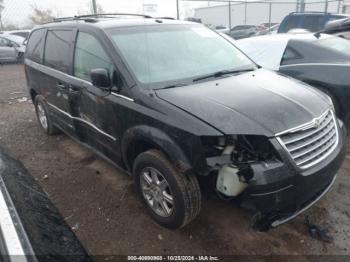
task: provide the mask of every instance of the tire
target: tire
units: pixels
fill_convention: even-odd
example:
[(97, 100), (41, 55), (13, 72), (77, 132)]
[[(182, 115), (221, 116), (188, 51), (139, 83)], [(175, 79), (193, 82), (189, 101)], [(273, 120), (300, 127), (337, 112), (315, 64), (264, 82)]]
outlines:
[[(48, 135), (52, 135), (59, 134), (60, 130), (55, 126), (54, 125), (50, 115), (49, 112), (47, 105), (44, 99), (41, 95), (37, 95), (34, 100), (35, 109), (37, 118), (40, 126), (43, 131)], [(43, 119), (46, 118), (46, 121)]]
[[(186, 175), (176, 170), (164, 154), (157, 150), (152, 149), (141, 154), (134, 160), (133, 171), (136, 189), (141, 198), (146, 209), (150, 216), (159, 224), (164, 227), (171, 229), (175, 229), (183, 227), (188, 224), (198, 216), (201, 206), (201, 193), (198, 181), (195, 175)], [(153, 178), (155, 173), (158, 178), (159, 187), (155, 187), (155, 182)], [(157, 208), (152, 207), (152, 201)], [(161, 202), (163, 202), (163, 209), (162, 207)], [(164, 208), (165, 204), (168, 208)], [(174, 201), (168, 201), (172, 199)], [(149, 180), (151, 177), (152, 181)]]
[(20, 52), (19, 51), (17, 59), (17, 63), (22, 64), (24, 61), (24, 53)]

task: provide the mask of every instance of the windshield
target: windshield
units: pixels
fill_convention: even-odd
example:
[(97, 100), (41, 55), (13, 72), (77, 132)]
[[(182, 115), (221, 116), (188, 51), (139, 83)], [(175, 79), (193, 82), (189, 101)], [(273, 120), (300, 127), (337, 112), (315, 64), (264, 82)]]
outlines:
[(144, 84), (168, 82), (175, 82), (180, 80), (191, 79), (224, 70), (254, 69), (255, 65), (244, 55), (230, 43), (216, 33), (201, 25), (153, 25), (149, 26), (121, 28), (110, 30), (109, 33), (126, 62), (139, 81)]
[(333, 50), (336, 51), (349, 55), (350, 55), (350, 41), (344, 39), (339, 37), (329, 37), (327, 38), (326, 38), (315, 41), (316, 44)]

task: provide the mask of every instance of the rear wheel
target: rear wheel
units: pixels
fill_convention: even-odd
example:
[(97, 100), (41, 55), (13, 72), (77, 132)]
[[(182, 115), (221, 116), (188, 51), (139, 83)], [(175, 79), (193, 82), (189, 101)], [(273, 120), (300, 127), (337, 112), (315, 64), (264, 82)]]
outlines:
[(150, 150), (140, 154), (135, 160), (133, 170), (136, 188), (142, 199), (147, 211), (154, 220), (161, 225), (167, 228), (174, 229), (182, 227), (189, 223), (199, 214), (201, 205), (201, 195), (199, 185), (196, 176), (192, 175), (186, 175), (176, 170), (167, 158), (159, 150)]
[(60, 130), (55, 126), (54, 126), (50, 116), (49, 113), (47, 105), (43, 97), (39, 95), (35, 97), (34, 103), (36, 111), (37, 118), (41, 128), (46, 134), (50, 135), (54, 135), (60, 133)]

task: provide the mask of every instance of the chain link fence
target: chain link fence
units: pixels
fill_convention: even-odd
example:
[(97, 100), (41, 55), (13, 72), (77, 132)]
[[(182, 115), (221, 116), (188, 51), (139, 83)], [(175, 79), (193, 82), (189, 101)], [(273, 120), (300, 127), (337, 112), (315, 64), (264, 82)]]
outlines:
[(264, 23), (279, 23), (287, 15), (292, 12), (299, 11), (309, 11), (340, 13), (350, 13), (350, 0), (230, 0), (218, 0), (214, 1), (194, 0), (130, 0), (126, 1), (104, 0), (83, 0), (65, 1), (43, 0), (0, 0), (0, 31), (22, 29), (26, 28), (30, 29), (36, 24), (44, 23), (55, 17), (80, 15), (91, 14), (94, 12), (101, 13), (125, 12), (130, 13), (143, 13), (155, 16), (160, 16), (179, 17), (183, 19), (190, 17), (199, 18), (204, 24), (221, 25), (231, 28), (236, 25), (244, 25), (246, 24), (257, 25)]
[[(281, 22), (285, 16), (293, 12), (318, 12), (341, 13), (350, 13), (350, 1), (334, 0), (282, 0), (260, 1), (238, 1), (220, 0), (218, 1), (211, 1), (207, 6), (194, 9), (193, 17), (199, 20), (203, 23), (218, 26), (223, 26), (231, 28), (237, 25), (259, 25), (264, 23), (268, 24)], [(183, 1), (195, 2), (199, 2), (194, 0), (185, 0)]]

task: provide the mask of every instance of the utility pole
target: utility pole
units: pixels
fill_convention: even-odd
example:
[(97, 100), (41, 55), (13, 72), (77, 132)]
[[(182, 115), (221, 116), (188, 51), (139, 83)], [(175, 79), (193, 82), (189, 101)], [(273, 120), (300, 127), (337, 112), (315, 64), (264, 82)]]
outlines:
[(270, 2), (269, 5), (269, 33), (271, 30), (271, 23), (272, 9), (272, 2)]
[(337, 13), (340, 13), (341, 1), (342, 0), (338, 0)]
[(3, 27), (2, 16), (2, 12), (4, 8), (4, 6), (2, 4), (2, 0), (0, 0), (0, 31), (3, 31)]
[(97, 14), (97, 9), (96, 0), (92, 0), (93, 13), (96, 14)]
[(245, 10), (244, 23), (246, 26), (247, 22), (247, 0), (245, 0)]
[(301, 0), (300, 3), (300, 12), (305, 12), (305, 0)]
[(326, 13), (328, 10), (328, 0), (325, 0), (325, 8), (324, 12)]
[(232, 27), (232, 19), (231, 10), (232, 12), (231, 7), (231, 2), (230, 0), (228, 4), (229, 14), (229, 27), (230, 31)]
[(180, 15), (179, 4), (179, 0), (176, 0), (177, 15), (177, 17), (178, 21), (180, 19)]

